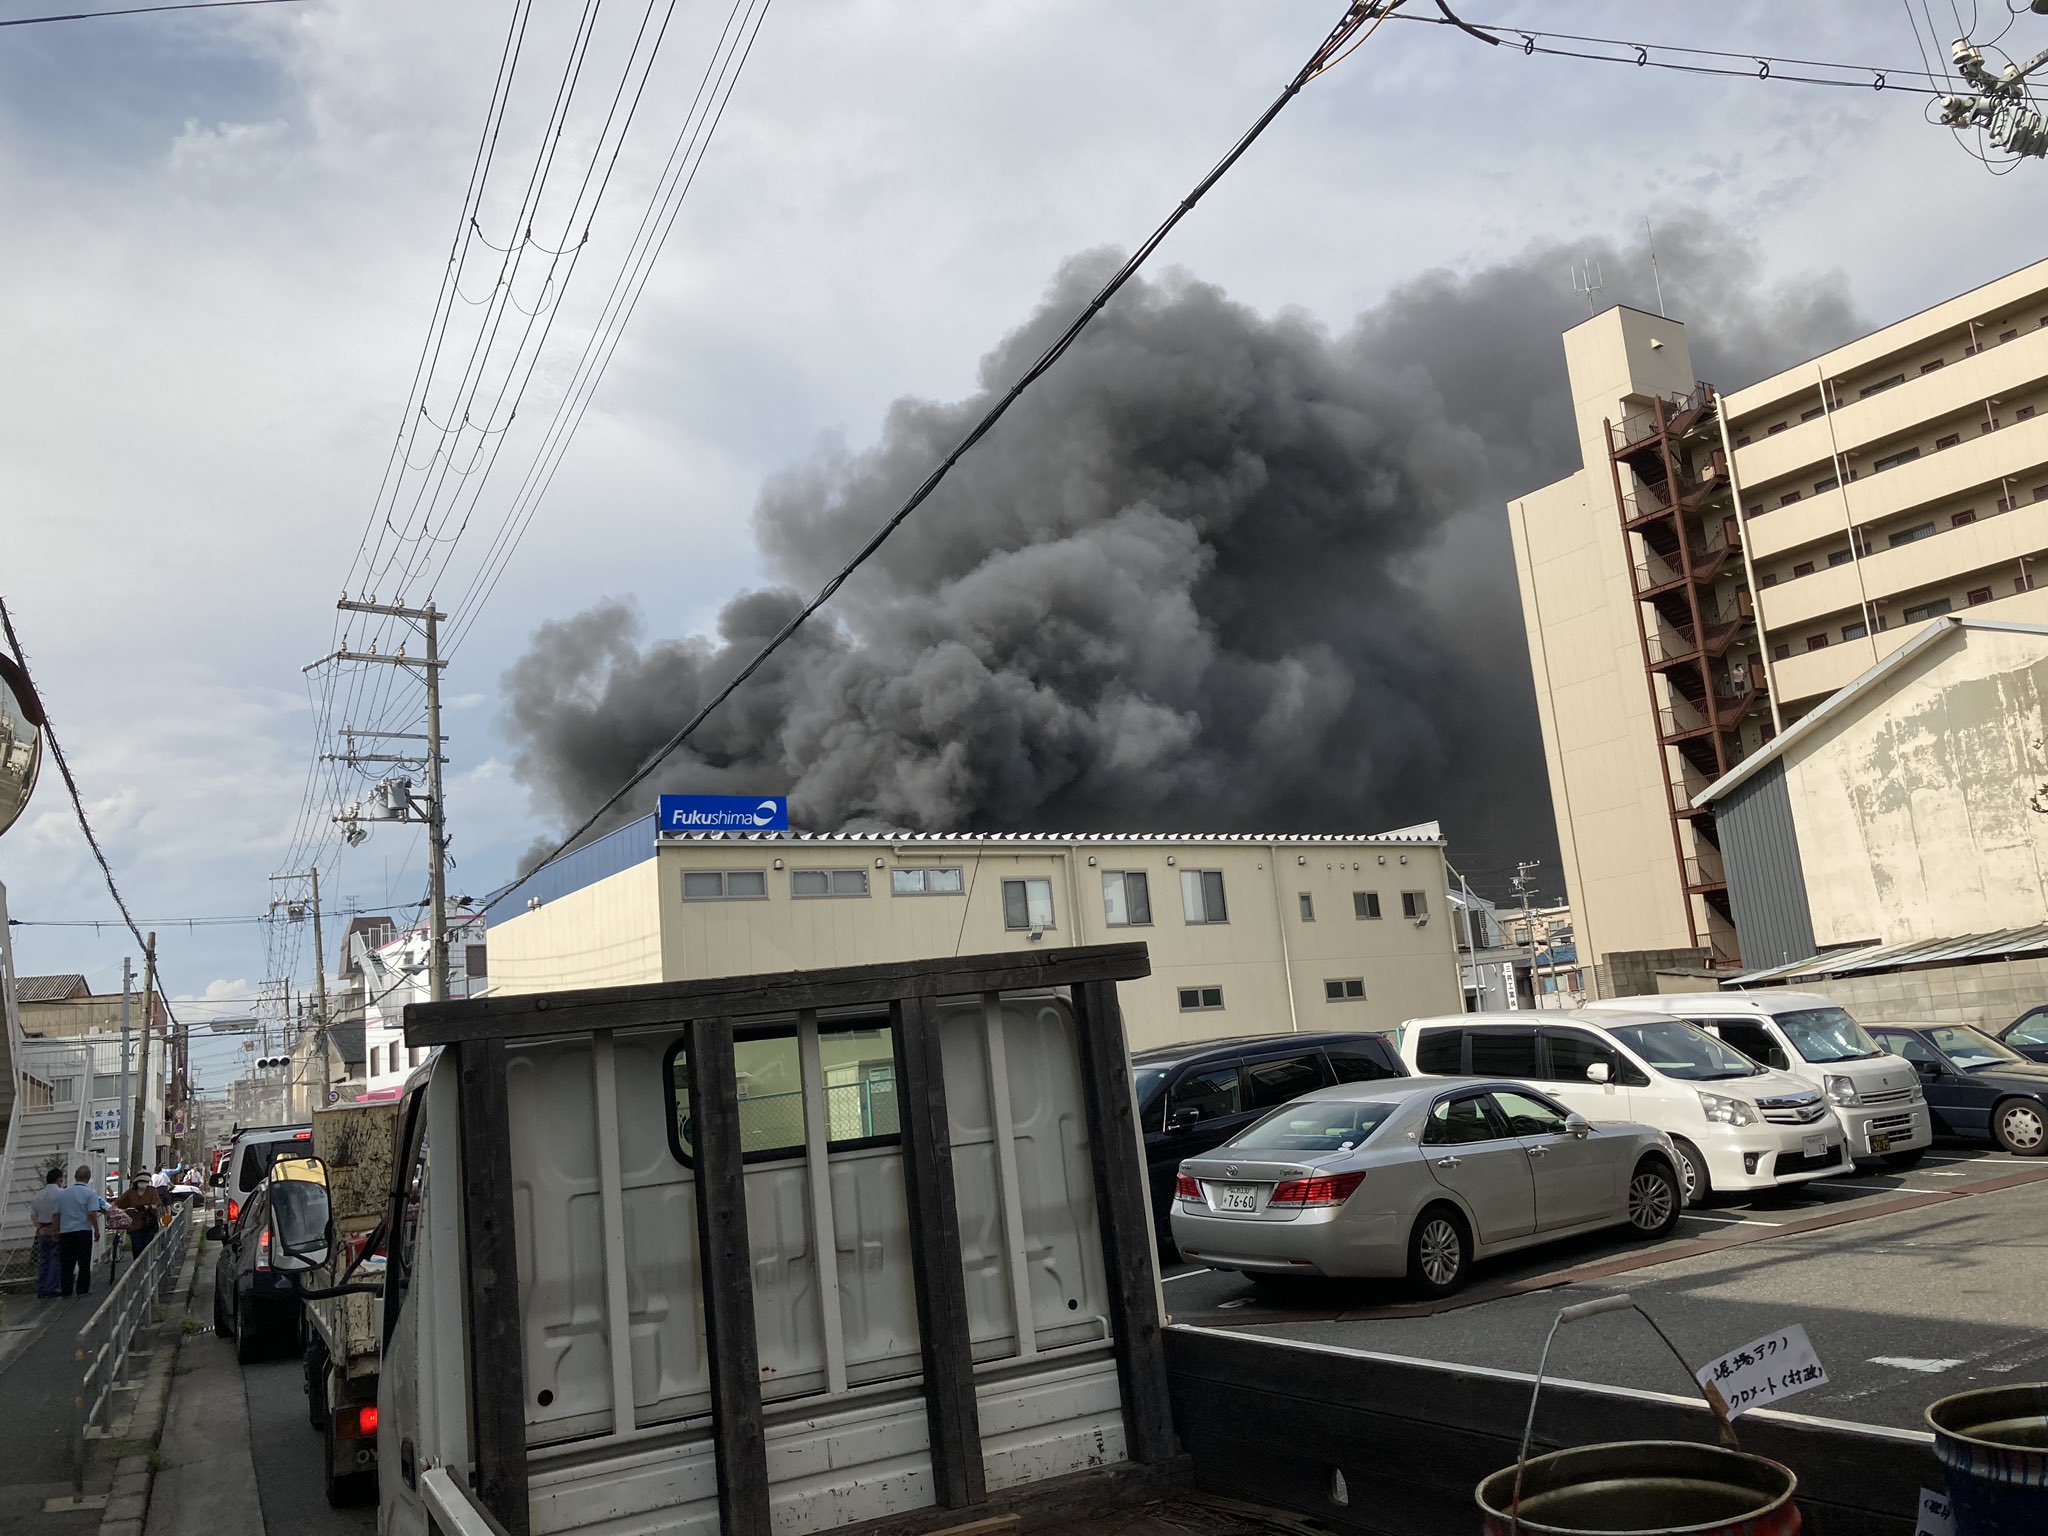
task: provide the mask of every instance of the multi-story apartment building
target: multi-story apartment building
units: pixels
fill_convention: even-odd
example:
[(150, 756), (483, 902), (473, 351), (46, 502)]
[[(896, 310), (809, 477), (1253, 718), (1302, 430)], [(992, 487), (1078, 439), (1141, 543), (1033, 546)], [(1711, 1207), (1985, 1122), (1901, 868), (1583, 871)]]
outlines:
[(1693, 803), (1706, 786), (1938, 617), (1968, 608), (1987, 617), (2048, 620), (2048, 596), (2035, 587), (2048, 551), (2048, 408), (2048, 261), (2041, 262), (1741, 389), (1723, 393), (1695, 379), (1682, 323), (1622, 307), (1591, 318), (1563, 337), (1583, 468), (1508, 508), (1554, 805), (1581, 953), (1589, 963), (1616, 952), (1705, 950), (1716, 964), (1740, 959), (1712, 810)]

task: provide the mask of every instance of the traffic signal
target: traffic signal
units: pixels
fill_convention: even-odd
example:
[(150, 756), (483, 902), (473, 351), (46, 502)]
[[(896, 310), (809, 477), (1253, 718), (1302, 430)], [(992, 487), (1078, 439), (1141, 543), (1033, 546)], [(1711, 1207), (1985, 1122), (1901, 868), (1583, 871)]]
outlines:
[(254, 1065), (259, 1069), (267, 1069), (289, 1067), (291, 1058), (286, 1056), (258, 1058)]

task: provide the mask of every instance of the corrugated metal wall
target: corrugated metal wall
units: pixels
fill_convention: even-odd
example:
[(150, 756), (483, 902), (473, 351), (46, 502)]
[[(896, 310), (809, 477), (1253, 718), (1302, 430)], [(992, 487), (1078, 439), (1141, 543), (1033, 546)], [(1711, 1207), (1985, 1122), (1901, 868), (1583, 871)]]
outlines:
[(1771, 763), (1716, 803), (1716, 824), (1744, 966), (1754, 968), (1787, 963), (1813, 955), (1816, 942), (1782, 759)]

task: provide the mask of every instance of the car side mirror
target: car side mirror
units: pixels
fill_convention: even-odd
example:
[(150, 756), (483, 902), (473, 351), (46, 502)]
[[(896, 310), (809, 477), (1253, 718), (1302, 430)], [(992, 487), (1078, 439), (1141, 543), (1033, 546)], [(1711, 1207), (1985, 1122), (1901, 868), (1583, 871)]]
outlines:
[(1937, 1078), (1943, 1075), (1943, 1069), (1939, 1064), (1931, 1061), (1918, 1060), (1913, 1063), (1915, 1070), (1921, 1077), (1931, 1079)]
[(1778, 1071), (1789, 1071), (1791, 1063), (1785, 1052), (1780, 1048), (1773, 1046), (1768, 1053), (1768, 1065)]
[(1587, 1066), (1585, 1074), (1588, 1080), (1597, 1084), (1605, 1084), (1610, 1082), (1612, 1075), (1610, 1067), (1606, 1062), (1594, 1062)]
[[(325, 1181), (326, 1169), (318, 1158), (292, 1159), (293, 1165), (316, 1177), (294, 1178), (281, 1182), (294, 1192), (290, 1210), (283, 1209), (277, 1192), (273, 1194), (268, 1220), (275, 1268), (301, 1270), (324, 1267), (329, 1261), (334, 1243), (330, 1195)], [(296, 1238), (286, 1235), (287, 1215)]]
[(209, 1183), (211, 1187), (218, 1188), (225, 1187), (227, 1181), (225, 1173), (215, 1173), (210, 1176)]
[[(1566, 1133), (1577, 1139), (1584, 1140), (1590, 1137), (1592, 1130), (1591, 1123), (1583, 1116), (1576, 1113), (1566, 1116), (1565, 1125)], [(1594, 1064), (1597, 1069), (1604, 1071), (1605, 1067), (1600, 1064)]]
[(1191, 1129), (1202, 1120), (1202, 1113), (1198, 1108), (1188, 1107), (1176, 1111), (1167, 1119), (1166, 1128), (1170, 1133)]

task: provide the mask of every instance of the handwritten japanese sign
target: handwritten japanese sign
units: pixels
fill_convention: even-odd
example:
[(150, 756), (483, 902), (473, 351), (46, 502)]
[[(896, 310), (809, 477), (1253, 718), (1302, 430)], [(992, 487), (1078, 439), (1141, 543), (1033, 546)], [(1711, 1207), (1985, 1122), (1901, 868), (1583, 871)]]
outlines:
[(1794, 1325), (1753, 1341), (1709, 1364), (1697, 1374), (1702, 1386), (1714, 1388), (1726, 1404), (1731, 1419), (1756, 1406), (1766, 1406), (1782, 1398), (1825, 1384), (1829, 1378), (1802, 1326)]
[(1945, 1494), (1921, 1489), (1916, 1536), (1955, 1536), (1955, 1529), (1949, 1501)]

